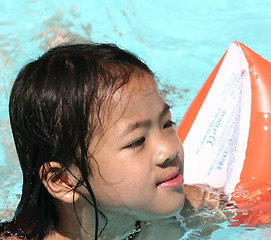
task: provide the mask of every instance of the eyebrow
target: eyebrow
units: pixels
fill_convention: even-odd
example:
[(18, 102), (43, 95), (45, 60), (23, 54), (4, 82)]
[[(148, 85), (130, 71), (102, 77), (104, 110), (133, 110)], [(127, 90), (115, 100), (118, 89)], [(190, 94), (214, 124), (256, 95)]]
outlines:
[[(125, 129), (123, 133), (123, 137), (126, 136), (133, 131), (139, 128), (145, 128), (147, 129), (151, 127), (152, 123), (150, 119), (147, 119), (142, 121), (138, 121), (128, 124), (128, 125)], [(165, 114), (169, 111), (170, 107), (168, 104), (164, 103), (164, 106), (160, 114), (159, 115), (159, 120), (161, 120)]]

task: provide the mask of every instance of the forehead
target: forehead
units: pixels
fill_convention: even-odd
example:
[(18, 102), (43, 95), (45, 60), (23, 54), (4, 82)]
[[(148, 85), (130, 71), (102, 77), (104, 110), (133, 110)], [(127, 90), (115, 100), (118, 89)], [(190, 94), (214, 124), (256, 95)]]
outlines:
[(110, 97), (104, 103), (101, 110), (101, 116), (100, 116), (103, 121), (104, 128), (110, 127), (116, 122), (123, 116), (129, 113), (133, 113), (137, 109), (144, 106), (143, 101), (149, 100), (149, 97), (155, 95), (163, 101), (161, 97), (156, 83), (152, 76), (148, 73), (144, 71), (137, 71), (131, 75), (128, 83), (121, 87)]
[(128, 83), (116, 91), (111, 98), (106, 101), (102, 107), (101, 112), (102, 115), (101, 130), (102, 135), (98, 135), (102, 138), (99, 141), (113, 138), (119, 135), (121, 135), (116, 133), (120, 133), (128, 122), (133, 121), (140, 121), (151, 117), (149, 116), (158, 112), (161, 112), (165, 104), (159, 92), (158, 87), (155, 81), (151, 75), (146, 73), (137, 73), (132, 75)]
[(113, 99), (118, 109), (124, 111), (122, 112), (127, 112), (128, 108), (134, 108), (136, 104), (137, 105), (141, 105), (143, 100), (147, 101), (146, 100), (149, 96), (156, 95), (160, 97), (160, 94), (156, 83), (152, 76), (149, 74), (144, 72), (140, 72), (138, 73), (134, 73), (131, 77), (129, 83), (124, 86), (121, 88), (114, 94)]

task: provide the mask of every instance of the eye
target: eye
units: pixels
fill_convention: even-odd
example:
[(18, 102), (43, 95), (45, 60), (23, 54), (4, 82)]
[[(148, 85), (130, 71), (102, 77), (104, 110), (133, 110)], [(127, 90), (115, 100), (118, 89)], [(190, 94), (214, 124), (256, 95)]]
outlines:
[(142, 137), (138, 139), (127, 146), (124, 148), (135, 148), (139, 147), (143, 145), (146, 139), (144, 138), (146, 137)]
[(168, 121), (167, 121), (163, 127), (165, 130), (165, 128), (169, 128), (176, 125), (176, 123), (170, 120)]

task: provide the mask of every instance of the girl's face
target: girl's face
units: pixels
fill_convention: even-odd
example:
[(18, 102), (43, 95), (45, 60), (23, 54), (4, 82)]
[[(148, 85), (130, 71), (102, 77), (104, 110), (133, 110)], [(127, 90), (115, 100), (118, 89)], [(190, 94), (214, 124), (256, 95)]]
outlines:
[(123, 216), (128, 215), (138, 220), (149, 220), (158, 218), (171, 216), (182, 208), (184, 203), (183, 182), (182, 174), (183, 172), (183, 149), (174, 127), (171, 121), (171, 114), (168, 107), (163, 100), (152, 77), (149, 74), (143, 73), (141, 74), (135, 74), (127, 85), (114, 94), (113, 102), (117, 103), (112, 110), (103, 114), (110, 114), (106, 119), (110, 119), (106, 124), (106, 130), (102, 138), (94, 139), (89, 150), (93, 155), (96, 161), (91, 161), (92, 173), (89, 179), (100, 210), (106, 214), (111, 214)]

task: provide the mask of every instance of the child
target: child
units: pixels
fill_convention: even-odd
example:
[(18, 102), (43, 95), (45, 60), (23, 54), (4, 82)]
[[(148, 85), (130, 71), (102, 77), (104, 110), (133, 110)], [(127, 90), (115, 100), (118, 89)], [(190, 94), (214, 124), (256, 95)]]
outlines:
[[(113, 45), (105, 44), (75, 44), (53, 48), (37, 60), (29, 63), (22, 69), (14, 83), (10, 98), (10, 119), (17, 151), (23, 173), (23, 187), (22, 196), (13, 221), (2, 226), (2, 238), (7, 239), (94, 239), (140, 239), (140, 234), (144, 235), (144, 227), (140, 226), (140, 221), (158, 220), (173, 216), (181, 210), (185, 201), (183, 186), (183, 149), (172, 122), (169, 107), (163, 100), (159, 93), (154, 75), (148, 67), (134, 55)], [(201, 203), (203, 198), (194, 201)]]

